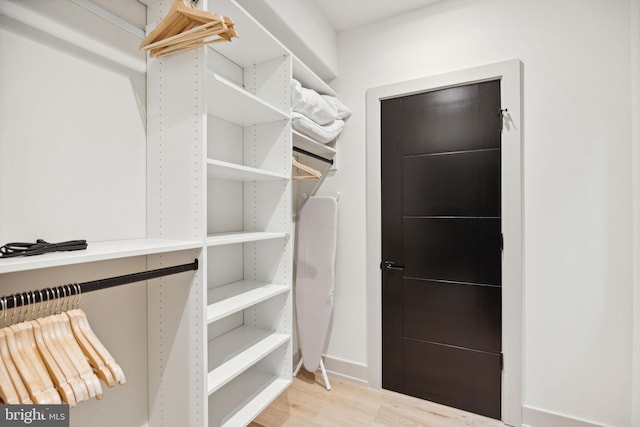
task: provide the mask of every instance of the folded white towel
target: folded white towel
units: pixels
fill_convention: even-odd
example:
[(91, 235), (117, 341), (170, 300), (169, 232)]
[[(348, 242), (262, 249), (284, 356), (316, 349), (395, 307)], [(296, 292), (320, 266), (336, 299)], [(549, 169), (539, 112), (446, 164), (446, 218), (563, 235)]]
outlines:
[(304, 115), (293, 111), (292, 116), (292, 127), (299, 132), (322, 144), (326, 144), (334, 140), (343, 130), (345, 123), (342, 119), (335, 120), (328, 125), (322, 126), (311, 120)]
[(320, 94), (313, 90), (302, 87), (300, 82), (294, 79), (292, 82), (292, 110), (305, 116), (320, 125), (325, 125), (329, 124), (335, 120), (338, 113)]
[(328, 95), (320, 95), (336, 112), (335, 118), (344, 120), (348, 118), (352, 113), (350, 109), (336, 97)]

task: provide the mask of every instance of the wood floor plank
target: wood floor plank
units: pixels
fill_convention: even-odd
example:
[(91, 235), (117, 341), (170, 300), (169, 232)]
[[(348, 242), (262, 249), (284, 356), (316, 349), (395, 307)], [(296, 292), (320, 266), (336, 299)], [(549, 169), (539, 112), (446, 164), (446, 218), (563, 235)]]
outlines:
[(252, 422), (249, 427), (336, 427), (352, 426), (385, 427), (409, 426), (424, 427), (506, 427), (502, 422), (420, 399), (386, 390), (378, 390), (330, 377), (332, 390), (326, 391), (321, 375), (308, 372), (302, 369), (289, 388)]

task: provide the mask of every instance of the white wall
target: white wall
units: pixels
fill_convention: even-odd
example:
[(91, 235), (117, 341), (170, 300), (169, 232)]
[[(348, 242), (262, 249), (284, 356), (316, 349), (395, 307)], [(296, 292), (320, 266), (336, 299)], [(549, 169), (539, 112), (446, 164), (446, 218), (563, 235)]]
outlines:
[(365, 260), (366, 241), (365, 224), (365, 92), (372, 87), (519, 57), (524, 64), (524, 233), (525, 405), (548, 412), (615, 426), (631, 426), (631, 398), (633, 288), (632, 189), (630, 0), (577, 0), (528, 2), (523, 0), (453, 0), (338, 35), (338, 62), (341, 76), (332, 83), (341, 99), (355, 111), (338, 143), (340, 169), (324, 183), (319, 193), (332, 194), (340, 190), (339, 240), (334, 321), (326, 355), (361, 365), (367, 363), (366, 346), (368, 332), (366, 323)]

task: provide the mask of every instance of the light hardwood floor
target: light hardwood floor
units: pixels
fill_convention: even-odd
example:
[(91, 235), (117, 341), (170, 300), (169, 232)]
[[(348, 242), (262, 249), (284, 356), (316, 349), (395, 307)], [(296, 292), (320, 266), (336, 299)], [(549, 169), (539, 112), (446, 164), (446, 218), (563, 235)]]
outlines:
[(262, 413), (249, 427), (273, 427), (288, 426), (312, 427), (325, 426), (366, 426), (377, 427), (388, 426), (459, 427), (505, 427), (503, 423), (495, 420), (386, 390), (377, 390), (331, 377), (332, 391), (325, 390), (321, 374), (310, 373), (302, 369), (291, 386)]

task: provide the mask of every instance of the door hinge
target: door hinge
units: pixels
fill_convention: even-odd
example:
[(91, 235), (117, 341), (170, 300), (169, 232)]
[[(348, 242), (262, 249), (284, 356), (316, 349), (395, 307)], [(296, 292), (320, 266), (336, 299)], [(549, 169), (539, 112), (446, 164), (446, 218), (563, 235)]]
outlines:
[(504, 250), (504, 236), (502, 232), (500, 235), (500, 249), (502, 253)]
[(503, 370), (504, 370), (504, 357), (503, 353), (500, 353), (500, 369)]

